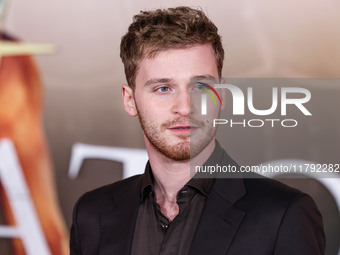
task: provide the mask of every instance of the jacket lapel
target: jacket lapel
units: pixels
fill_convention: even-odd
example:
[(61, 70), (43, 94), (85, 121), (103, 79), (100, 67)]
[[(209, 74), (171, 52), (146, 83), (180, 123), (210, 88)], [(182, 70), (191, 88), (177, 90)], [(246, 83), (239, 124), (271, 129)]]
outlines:
[[(226, 254), (242, 221), (246, 214), (246, 212), (233, 204), (247, 194), (246, 191), (244, 181), (241, 175), (235, 174), (238, 176), (216, 176), (221, 178), (216, 178), (206, 201), (192, 244), (190, 251), (190, 254), (195, 255), (201, 255), (212, 254), (217, 255), (222, 254)], [(208, 159), (208, 164), (212, 164), (215, 165), (217, 159), (219, 165), (233, 165), (239, 167), (220, 146), (216, 143), (217, 148), (216, 151), (217, 157), (210, 162)]]
[(212, 254), (217, 255), (222, 254), (226, 254), (229, 247), (246, 213), (246, 212), (238, 208), (233, 203), (246, 194), (243, 179), (216, 179), (211, 191), (206, 201), (205, 207), (202, 213), (198, 227), (191, 247), (190, 254), (201, 255)]
[(110, 211), (103, 213), (100, 218), (100, 234), (99, 255), (111, 255), (113, 254), (126, 255), (130, 254), (130, 250), (132, 242), (134, 229), (140, 201), (140, 196), (142, 184), (142, 176), (125, 185), (118, 191), (114, 193), (113, 198), (116, 207)]

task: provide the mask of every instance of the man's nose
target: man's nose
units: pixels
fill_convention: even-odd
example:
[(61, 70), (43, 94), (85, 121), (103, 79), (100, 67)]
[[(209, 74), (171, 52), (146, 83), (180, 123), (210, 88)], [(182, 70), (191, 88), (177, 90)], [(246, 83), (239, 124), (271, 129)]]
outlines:
[(190, 101), (190, 92), (188, 91), (180, 91), (175, 97), (173, 104), (172, 111), (173, 109), (173, 113), (178, 114), (182, 116), (189, 116), (191, 112)]

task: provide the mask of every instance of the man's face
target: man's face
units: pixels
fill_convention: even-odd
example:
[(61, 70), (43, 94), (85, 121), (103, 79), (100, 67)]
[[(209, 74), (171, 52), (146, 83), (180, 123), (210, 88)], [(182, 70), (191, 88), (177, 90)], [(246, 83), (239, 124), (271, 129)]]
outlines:
[(168, 50), (160, 53), (154, 58), (145, 58), (140, 62), (138, 71), (136, 77), (136, 85), (134, 95), (134, 102), (136, 107), (136, 111), (128, 112), (132, 115), (138, 115), (144, 132), (146, 142), (168, 158), (177, 161), (190, 159), (190, 157), (194, 157), (206, 147), (211, 142), (214, 137), (215, 131), (212, 127), (211, 121), (212, 117), (219, 114), (220, 108), (209, 107), (215, 111), (204, 118), (200, 113), (200, 101), (194, 100), (190, 101), (190, 95), (194, 93), (201, 95), (201, 90), (197, 88), (197, 84), (191, 84), (191, 79), (199, 77), (218, 78), (218, 70), (211, 45), (199, 45), (185, 49), (178, 49)]

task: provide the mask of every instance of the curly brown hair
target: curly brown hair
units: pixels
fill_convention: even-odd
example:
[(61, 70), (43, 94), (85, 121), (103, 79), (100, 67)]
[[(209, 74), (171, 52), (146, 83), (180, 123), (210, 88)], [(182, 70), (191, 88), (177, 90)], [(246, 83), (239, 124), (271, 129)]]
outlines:
[(199, 44), (211, 44), (213, 49), (219, 74), (221, 77), (224, 57), (224, 52), (220, 36), (217, 28), (202, 11), (188, 7), (181, 6), (176, 8), (160, 9), (152, 11), (142, 11), (133, 17), (133, 23), (129, 26), (128, 31), (122, 38), (120, 48), (120, 56), (124, 65), (125, 74), (129, 86), (135, 89), (135, 82), (136, 74), (138, 70), (138, 66), (143, 57), (147, 57), (151, 58), (156, 56), (159, 52), (171, 49), (180, 49), (190, 47)]

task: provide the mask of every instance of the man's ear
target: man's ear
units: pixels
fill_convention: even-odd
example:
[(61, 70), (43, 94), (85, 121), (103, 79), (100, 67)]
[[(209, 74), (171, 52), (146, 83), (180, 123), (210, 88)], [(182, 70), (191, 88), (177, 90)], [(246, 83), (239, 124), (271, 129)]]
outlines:
[(124, 108), (129, 115), (134, 117), (137, 116), (137, 110), (135, 101), (134, 97), (134, 93), (132, 89), (132, 88), (127, 85), (123, 84), (121, 90), (123, 100)]

